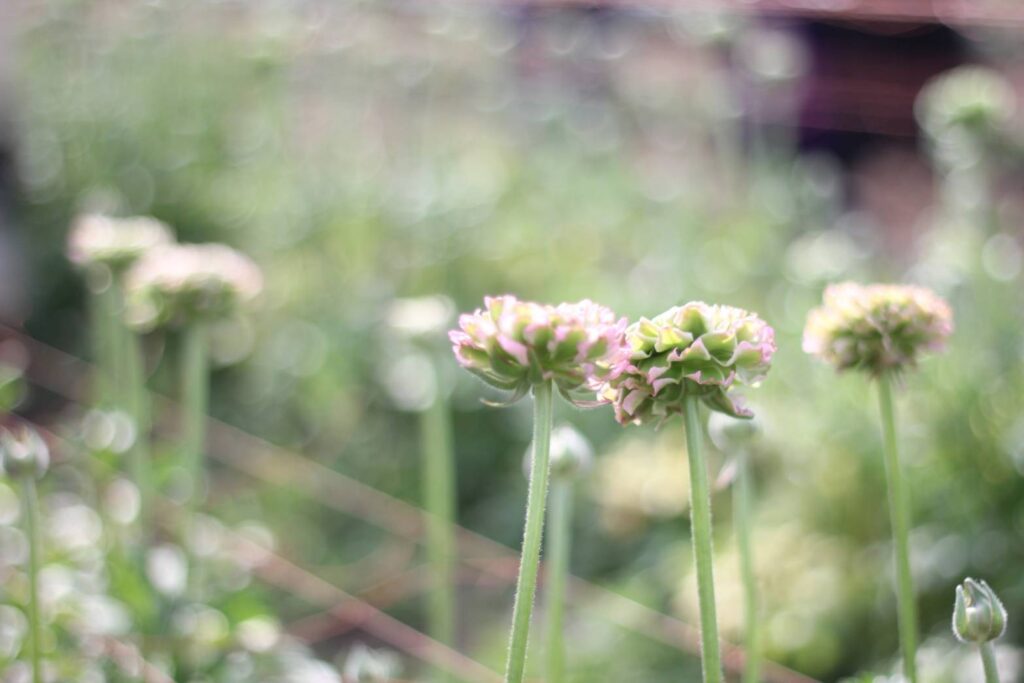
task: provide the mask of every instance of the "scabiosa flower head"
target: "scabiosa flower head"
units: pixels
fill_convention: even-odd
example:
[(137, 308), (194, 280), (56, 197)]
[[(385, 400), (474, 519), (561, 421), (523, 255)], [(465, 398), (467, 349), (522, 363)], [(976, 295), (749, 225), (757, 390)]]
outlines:
[(156, 246), (172, 243), (175, 238), (170, 228), (158, 220), (148, 217), (116, 218), (100, 214), (86, 214), (75, 219), (69, 232), (67, 246), (67, 257), (75, 264), (81, 267), (103, 265), (115, 272), (123, 271), (148, 250)]
[(125, 283), (128, 305), (127, 322), (143, 332), (162, 326), (178, 326), (200, 319), (217, 319), (231, 314), (241, 305), (252, 300), (262, 291), (262, 272), (248, 257), (222, 244), (179, 244), (154, 247), (135, 263), (126, 275)]
[(564, 397), (575, 402), (573, 392), (585, 388), (593, 390), (616, 374), (625, 361), (628, 351), (623, 344), (624, 318), (617, 320), (610, 310), (589, 300), (552, 306), (520, 301), (510, 295), (485, 298), (485, 307), (459, 317), (459, 329), (448, 332), (458, 363), (494, 387), (515, 392), (510, 402), (518, 400), (535, 384), (552, 380)]
[(923, 352), (940, 350), (953, 329), (952, 313), (947, 303), (932, 291), (922, 287), (884, 284), (863, 285), (849, 282), (829, 286), (825, 291), (823, 306), (811, 311), (808, 317), (803, 338), (803, 350), (836, 366), (837, 370), (856, 369), (864, 370), (876, 376), (889, 371), (897, 372), (914, 365)]
[(1001, 601), (985, 581), (968, 578), (962, 584), (957, 586), (952, 625), (954, 635), (963, 642), (985, 642), (997, 639), (1005, 633), (1007, 620), (1007, 613)]
[(752, 413), (741, 405), (729, 391), (737, 384), (756, 385), (766, 376), (776, 347), (773, 329), (754, 313), (728, 306), (692, 302), (671, 309), (651, 319), (642, 319), (627, 328), (626, 339), (631, 351), (628, 363), (622, 373), (604, 386), (598, 396), (614, 404), (616, 419), (622, 424), (639, 424), (653, 420), (661, 420), (683, 411), (683, 398), (697, 395), (710, 409), (738, 417), (752, 417)]

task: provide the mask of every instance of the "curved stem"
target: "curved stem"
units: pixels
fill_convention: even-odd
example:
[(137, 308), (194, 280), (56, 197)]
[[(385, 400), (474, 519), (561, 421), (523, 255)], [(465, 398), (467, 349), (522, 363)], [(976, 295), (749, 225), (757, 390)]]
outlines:
[(983, 665), (985, 678), (985, 683), (999, 683), (999, 679), (997, 665), (993, 643), (990, 641), (979, 643), (980, 653)]
[(42, 629), (39, 605), (38, 576), (40, 567), (41, 552), (40, 525), (37, 489), (35, 480), (30, 476), (22, 477), (25, 512), (25, 522), (29, 545), (29, 564), (28, 568), (29, 590), (28, 616), (29, 620), (32, 669), (32, 683), (41, 683), (42, 679), (41, 663), (42, 653)]
[(565, 683), (565, 645), (564, 641), (565, 597), (571, 548), (572, 514), (573, 494), (571, 481), (556, 480), (551, 484), (548, 529), (548, 558), (545, 564), (547, 571), (546, 590), (547, 604), (546, 655), (546, 683)]
[[(421, 414), (421, 447), (424, 471), (422, 496), (427, 513), (427, 552), (434, 583), (429, 599), (429, 612), (431, 636), (440, 643), (451, 646), (454, 640), (455, 588), (453, 572), (455, 555), (455, 540), (453, 530), (455, 514), (454, 472), (449, 411), (446, 401), (439, 393), (434, 403)], [(452, 680), (447, 672), (438, 669), (436, 676), (439, 681)]]
[(743, 677), (744, 683), (758, 683), (760, 666), (759, 600), (751, 541), (752, 510), (753, 504), (753, 485), (748, 453), (744, 451), (736, 454), (738, 470), (734, 495), (734, 514), (741, 575), (744, 591), (745, 641), (746, 656)]
[(691, 516), (692, 538), (697, 577), (700, 610), (703, 683), (721, 683), (723, 679), (718, 635), (714, 585), (710, 490), (707, 470), (701, 447), (701, 426), (699, 420), (699, 403), (696, 397), (689, 396), (684, 399), (685, 405), (686, 438), (689, 463), (691, 492)]
[(550, 380), (534, 386), (534, 427), (529, 487), (524, 535), (514, 606), (505, 677), (505, 683), (522, 683), (524, 676), (530, 623), (538, 573), (549, 472), (549, 452), (552, 423), (552, 386)]
[(878, 378), (879, 401), (884, 441), (884, 455), (891, 522), (894, 544), (897, 585), (898, 621), (904, 674), (909, 683), (916, 683), (917, 677), (915, 656), (917, 635), (916, 610), (910, 563), (909, 542), (910, 515), (908, 498), (899, 461), (896, 430), (890, 377), (883, 375)]

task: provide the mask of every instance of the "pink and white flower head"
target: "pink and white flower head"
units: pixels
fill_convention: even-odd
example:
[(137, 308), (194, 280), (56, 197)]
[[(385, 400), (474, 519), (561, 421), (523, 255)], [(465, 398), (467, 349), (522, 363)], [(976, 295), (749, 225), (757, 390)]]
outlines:
[(262, 290), (263, 280), (259, 267), (243, 254), (222, 244), (175, 244), (156, 247), (145, 253), (126, 274), (125, 285), (128, 308), (126, 314), (128, 323), (143, 332), (160, 327), (177, 327), (196, 321), (222, 318), (230, 315), (241, 306), (256, 298)]
[(153, 218), (145, 217), (116, 218), (101, 214), (85, 214), (75, 219), (68, 234), (67, 253), (69, 260), (80, 267), (105, 266), (116, 272), (123, 271), (147, 251), (155, 246), (174, 243), (174, 234), (167, 225)]
[(628, 350), (624, 345), (625, 318), (617, 319), (611, 310), (588, 300), (554, 306), (520, 301), (509, 295), (485, 298), (484, 308), (460, 316), (458, 329), (448, 332), (455, 355), (460, 365), (496, 388), (515, 392), (510, 402), (520, 399), (533, 385), (552, 380), (563, 396), (580, 405), (572, 393), (582, 389), (593, 390), (616, 375), (627, 360)]
[(952, 311), (947, 303), (931, 290), (917, 286), (881, 284), (864, 285), (848, 282), (829, 286), (824, 292), (823, 305), (809, 312), (803, 338), (803, 350), (832, 364), (839, 370), (858, 369), (877, 376), (887, 372), (898, 372), (914, 366), (922, 353), (941, 350), (953, 329)]
[(626, 340), (631, 350), (629, 361), (623, 372), (604, 386), (598, 394), (601, 399), (613, 404), (617, 420), (622, 424), (642, 424), (653, 420), (659, 422), (684, 410), (684, 399), (695, 395), (712, 410), (747, 419), (753, 415), (730, 392), (736, 384), (755, 386), (765, 378), (776, 350), (774, 330), (754, 313), (728, 306), (692, 302), (668, 310), (652, 319), (643, 318), (626, 329)]

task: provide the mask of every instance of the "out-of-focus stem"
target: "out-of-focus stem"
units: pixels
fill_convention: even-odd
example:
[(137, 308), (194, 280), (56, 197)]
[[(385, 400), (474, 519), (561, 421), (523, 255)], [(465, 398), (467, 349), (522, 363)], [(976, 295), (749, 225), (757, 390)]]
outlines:
[(546, 588), (547, 603), (546, 654), (546, 683), (565, 683), (566, 657), (564, 635), (565, 609), (565, 599), (571, 549), (572, 513), (573, 499), (572, 480), (557, 479), (551, 483), (550, 498), (550, 509), (548, 517), (548, 551), (545, 566), (547, 571)]
[(505, 678), (505, 683), (521, 683), (524, 677), (530, 624), (538, 574), (549, 473), (549, 455), (552, 424), (552, 385), (550, 380), (534, 386), (534, 426), (527, 509), (519, 574), (517, 583)]
[(184, 418), (182, 440), (182, 457), (189, 487), (188, 498), (191, 507), (196, 508), (203, 491), (204, 474), (203, 469), (203, 453), (205, 442), (205, 423), (207, 408), (209, 387), (208, 346), (206, 326), (201, 322), (195, 322), (185, 328), (182, 352), (182, 387)]
[[(450, 414), (447, 402), (439, 391), (434, 403), (421, 414), (421, 445), (424, 473), (422, 494), (427, 514), (427, 552), (435, 583), (429, 597), (431, 637), (450, 647), (454, 642), (455, 589), (454, 580), (455, 541), (453, 524), (455, 520), (455, 489)], [(437, 669), (436, 680), (451, 681), (450, 673)]]
[(702, 652), (703, 683), (722, 683), (723, 679), (717, 624), (714, 584), (710, 489), (707, 470), (701, 447), (701, 427), (699, 419), (699, 403), (697, 397), (687, 396), (685, 400), (686, 435), (691, 487), (691, 516), (692, 538), (697, 577), (700, 613)]
[(127, 387), (129, 398), (129, 410), (135, 429), (135, 439), (130, 452), (132, 475), (140, 495), (139, 525), (145, 534), (150, 520), (150, 509), (153, 498), (153, 486), (149, 447), (149, 414), (150, 408), (146, 380), (145, 363), (141, 340), (138, 336), (126, 329), (126, 339), (125, 348)]
[(42, 628), (39, 601), (38, 578), (41, 559), (41, 545), (38, 497), (35, 480), (30, 475), (21, 478), (24, 501), (26, 533), (28, 537), (29, 555), (28, 577), (29, 581), (29, 593), (28, 612), (32, 670), (32, 683), (41, 683), (42, 679), (41, 663), (42, 657)]
[(759, 598), (751, 542), (751, 532), (753, 509), (753, 483), (748, 451), (741, 449), (736, 455), (738, 468), (734, 494), (734, 516), (741, 575), (744, 588), (745, 644), (746, 657), (743, 678), (744, 683), (759, 683), (760, 672)]
[(916, 610), (910, 563), (909, 542), (910, 517), (909, 502), (899, 461), (895, 420), (890, 377), (882, 374), (878, 379), (879, 402), (883, 433), (885, 469), (887, 480), (890, 514), (894, 545), (897, 586), (898, 620), (904, 675), (909, 683), (917, 683), (916, 663), (916, 647), (917, 633)]

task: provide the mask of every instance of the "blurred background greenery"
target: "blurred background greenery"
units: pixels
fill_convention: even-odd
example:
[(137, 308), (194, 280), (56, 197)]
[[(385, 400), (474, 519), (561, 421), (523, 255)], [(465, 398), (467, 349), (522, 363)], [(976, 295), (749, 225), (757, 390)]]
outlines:
[[(973, 659), (962, 663), (949, 628), (954, 585), (967, 574), (988, 580), (1011, 611), (1009, 635), (1001, 642), (1008, 680), (1019, 680), (1024, 602), (1024, 355), (1022, 279), (1024, 224), (1023, 34), (1014, 22), (828, 21), (795, 13), (707, 10), (596, 3), (36, 0), (12, 3), (1, 49), (9, 82), (0, 93), (5, 118), (0, 287), (3, 319), (58, 348), (88, 357), (84, 286), (65, 261), (63, 240), (73, 215), (86, 210), (153, 215), (175, 227), (182, 241), (224, 241), (250, 254), (264, 269), (267, 287), (257, 314), (222, 333), (211, 408), (214, 416), (408, 502), (419, 503), (418, 421), (391, 370), (408, 349), (392, 342), (385, 319), (393, 298), (444, 294), (466, 311), (496, 292), (549, 302), (593, 298), (632, 318), (696, 298), (755, 309), (778, 330), (779, 351), (769, 380), (749, 396), (766, 430), (757, 447), (758, 507), (754, 541), (763, 593), (767, 657), (821, 680), (893, 672), (896, 636), (881, 450), (873, 397), (864, 378), (837, 376), (799, 350), (804, 317), (827, 283), (842, 279), (912, 281), (932, 286), (954, 304), (958, 327), (950, 349), (907, 377), (899, 398), (905, 461), (913, 497), (914, 572), (921, 598), (922, 678), (935, 682), (980, 681)], [(606, 408), (580, 412), (561, 403), (556, 419), (572, 422), (596, 445), (597, 465), (578, 502), (572, 572), (653, 608), (695, 622), (680, 428), (619, 428)], [(232, 524), (255, 518), (274, 531), (287, 554), (350, 588), (405, 567), (401, 543), (361, 518), (330, 511), (296, 487), (259, 484), (221, 468), (214, 483), (216, 513)], [(525, 486), (521, 461), (529, 439), (529, 406), (495, 411), (478, 401), (495, 394), (456, 369), (442, 337), (434, 348), (454, 410), (459, 523), (509, 546), (518, 546)], [(695, 655), (602, 622), (581, 606), (570, 610), (570, 660), (576, 681), (669, 681), (698, 676)], [(473, 581), (460, 590), (459, 649), (499, 669), (511, 599), (510, 585)], [(740, 638), (742, 614), (726, 487), (715, 496), (720, 615), (725, 638)], [(915, 110), (915, 98), (930, 78), (962, 63), (985, 63), (1000, 82), (949, 87)], [(47, 424), (76, 419), (76, 408), (41, 390), (22, 396), (19, 411)], [(314, 644), (327, 659), (375, 639), (356, 629)], [(422, 629), (423, 600), (415, 595), (389, 606), (390, 613)], [(292, 596), (272, 596), (285, 625), (310, 611)], [(157, 387), (173, 394), (173, 378), (161, 376), (162, 347), (153, 340)]]

